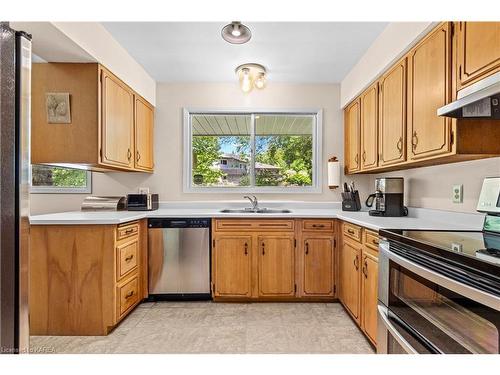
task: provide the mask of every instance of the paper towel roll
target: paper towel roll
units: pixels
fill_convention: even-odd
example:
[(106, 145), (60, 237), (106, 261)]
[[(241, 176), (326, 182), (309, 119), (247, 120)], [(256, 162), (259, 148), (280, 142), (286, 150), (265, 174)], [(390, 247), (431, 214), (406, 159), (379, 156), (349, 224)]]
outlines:
[(338, 187), (340, 183), (340, 164), (336, 157), (332, 157), (328, 162), (328, 185), (330, 189), (333, 189)]

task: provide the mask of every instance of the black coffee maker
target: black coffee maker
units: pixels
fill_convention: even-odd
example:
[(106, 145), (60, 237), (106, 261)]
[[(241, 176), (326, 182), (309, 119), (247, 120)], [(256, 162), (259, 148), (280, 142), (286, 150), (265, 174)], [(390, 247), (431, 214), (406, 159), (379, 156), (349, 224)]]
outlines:
[(378, 216), (391, 217), (408, 216), (408, 209), (403, 205), (404, 195), (404, 179), (401, 177), (393, 177), (391, 178), (377, 178), (375, 182), (375, 194), (369, 195), (366, 201), (366, 205), (370, 207), (376, 206), (368, 212), (370, 216)]

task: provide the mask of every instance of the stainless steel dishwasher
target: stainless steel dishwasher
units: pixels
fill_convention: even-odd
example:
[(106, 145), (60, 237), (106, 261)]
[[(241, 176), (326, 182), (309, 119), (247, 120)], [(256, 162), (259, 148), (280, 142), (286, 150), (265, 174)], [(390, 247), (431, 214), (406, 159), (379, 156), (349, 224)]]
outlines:
[(148, 220), (149, 282), (149, 292), (151, 300), (195, 300), (210, 299), (210, 230), (211, 220), (206, 218), (189, 218), (185, 219), (169, 218), (152, 218)]

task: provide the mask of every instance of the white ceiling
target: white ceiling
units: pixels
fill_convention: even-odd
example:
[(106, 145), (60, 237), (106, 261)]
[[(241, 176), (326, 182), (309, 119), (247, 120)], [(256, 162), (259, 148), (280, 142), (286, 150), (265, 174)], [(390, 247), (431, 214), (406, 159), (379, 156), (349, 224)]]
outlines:
[(224, 41), (220, 34), (222, 27), (227, 23), (207, 22), (104, 22), (104, 26), (114, 37), (146, 70), (157, 82), (233, 82), (235, 78), (234, 68), (243, 63), (254, 62), (262, 64), (268, 69), (269, 81), (282, 82), (337, 83), (341, 81), (388, 23), (378, 22), (340, 22), (310, 23), (292, 22), (280, 23), (276, 22), (244, 23), (251, 29), (252, 38), (248, 43), (241, 45), (232, 45)]

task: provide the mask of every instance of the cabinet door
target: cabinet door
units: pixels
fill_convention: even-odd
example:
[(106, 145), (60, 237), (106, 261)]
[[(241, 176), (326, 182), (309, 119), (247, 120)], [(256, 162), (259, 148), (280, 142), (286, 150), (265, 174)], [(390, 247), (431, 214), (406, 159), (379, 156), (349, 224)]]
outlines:
[(451, 55), (451, 36), (449, 23), (443, 23), (414, 48), (408, 55), (408, 133), (407, 138), (409, 159), (416, 160), (449, 152), (451, 148), (450, 136), (451, 132), (451, 119), (437, 115), (437, 109), (451, 101), (451, 81), (450, 77)]
[(147, 171), (152, 171), (154, 166), (153, 147), (154, 111), (152, 107), (149, 104), (139, 97), (135, 97), (135, 168)]
[(133, 94), (128, 88), (115, 77), (105, 70), (101, 70), (101, 109), (102, 113), (101, 122), (101, 162), (108, 165), (131, 168), (133, 167), (133, 162), (132, 157), (134, 152), (133, 147), (133, 136), (134, 138), (133, 125), (134, 121), (133, 110), (134, 105)]
[(333, 238), (328, 236), (304, 235), (303, 237), (301, 250), (303, 253), (303, 294), (306, 296), (334, 296), (334, 245)]
[(406, 161), (406, 66), (406, 58), (398, 63), (387, 73), (382, 77), (379, 83), (379, 155), (379, 166), (386, 166)]
[(251, 256), (252, 240), (251, 236), (219, 235), (215, 237), (215, 248), (213, 249), (214, 257), (214, 267), (213, 272), (214, 292), (214, 296), (235, 297), (250, 297), (251, 293)]
[(259, 285), (258, 292), (260, 296), (292, 296), (295, 294), (294, 261), (294, 240), (292, 236), (288, 235), (267, 235), (258, 237), (258, 258), (259, 267), (258, 271)]
[(457, 71), (458, 69), (457, 89), (460, 89), (500, 70), (500, 22), (459, 22), (457, 25), (457, 47), (458, 51), (457, 56)]
[(363, 251), (362, 280), (362, 292), (361, 296), (362, 312), (362, 320), (361, 324), (362, 328), (372, 342), (375, 344), (377, 335), (377, 311), (378, 289), (378, 259), (373, 255)]
[(345, 116), (345, 164), (347, 173), (353, 173), (360, 170), (360, 104), (360, 100), (358, 99), (347, 107), (344, 114)]
[(344, 305), (359, 323), (360, 318), (360, 276), (361, 250), (360, 245), (356, 245), (350, 242), (343, 241), (340, 257), (340, 298)]
[(361, 170), (369, 170), (377, 167), (378, 163), (378, 83), (375, 83), (362, 94), (360, 99), (361, 103)]

